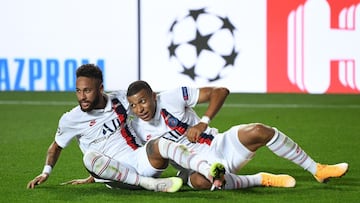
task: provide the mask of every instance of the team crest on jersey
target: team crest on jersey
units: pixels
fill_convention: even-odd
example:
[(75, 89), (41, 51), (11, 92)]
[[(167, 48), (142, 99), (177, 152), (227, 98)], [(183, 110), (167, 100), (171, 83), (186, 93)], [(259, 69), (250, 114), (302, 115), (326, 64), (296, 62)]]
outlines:
[(172, 128), (177, 126), (178, 124), (178, 119), (177, 119), (173, 117), (169, 117), (168, 122), (169, 127)]

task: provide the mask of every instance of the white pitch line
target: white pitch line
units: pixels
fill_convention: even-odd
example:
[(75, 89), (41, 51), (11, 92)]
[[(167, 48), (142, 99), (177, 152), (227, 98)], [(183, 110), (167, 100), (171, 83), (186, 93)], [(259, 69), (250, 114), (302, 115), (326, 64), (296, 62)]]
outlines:
[[(328, 109), (335, 108), (340, 108), (353, 109), (360, 108), (360, 105), (346, 105), (340, 104), (342, 105), (320, 104), (244, 104), (233, 104), (225, 103), (222, 107), (229, 108), (281, 108), (330, 108)], [(25, 101), (13, 100), (0, 100), (0, 105), (42, 105), (63, 106), (73, 106), (77, 105), (77, 102), (63, 101), (29, 101), (23, 100)], [(200, 104), (197, 106), (202, 107), (206, 106), (206, 104)]]
[[(360, 108), (360, 105), (340, 105), (314, 104), (224, 104), (223, 107), (240, 108)], [(205, 104), (201, 104), (198, 106), (205, 106)]]
[(71, 105), (73, 106), (78, 104), (76, 102), (62, 101), (26, 101), (10, 100), (4, 101), (6, 100), (0, 100), (0, 105), (48, 105), (59, 106)]

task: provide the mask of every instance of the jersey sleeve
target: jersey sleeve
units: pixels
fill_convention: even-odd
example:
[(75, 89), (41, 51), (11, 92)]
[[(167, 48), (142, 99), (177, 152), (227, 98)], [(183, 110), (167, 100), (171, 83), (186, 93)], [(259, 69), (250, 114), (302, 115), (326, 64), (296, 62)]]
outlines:
[(165, 102), (167, 107), (172, 106), (176, 109), (181, 109), (184, 107), (194, 107), (197, 103), (199, 95), (199, 89), (197, 88), (187, 87), (183, 86), (183, 87), (173, 89), (164, 91), (159, 93), (159, 99), (160, 97), (162, 101), (164, 104)]
[(60, 119), (59, 121), (57, 130), (55, 136), (55, 141), (60, 147), (64, 148), (69, 145), (69, 144), (71, 141), (76, 135), (74, 132), (73, 128), (72, 130), (72, 125), (68, 118), (69, 117), (69, 113), (65, 113)]
[(181, 94), (182, 98), (186, 104), (186, 106), (193, 107), (196, 105), (199, 97), (199, 92), (200, 92), (198, 88), (195, 88), (183, 86), (183, 87), (179, 88), (181, 89)]

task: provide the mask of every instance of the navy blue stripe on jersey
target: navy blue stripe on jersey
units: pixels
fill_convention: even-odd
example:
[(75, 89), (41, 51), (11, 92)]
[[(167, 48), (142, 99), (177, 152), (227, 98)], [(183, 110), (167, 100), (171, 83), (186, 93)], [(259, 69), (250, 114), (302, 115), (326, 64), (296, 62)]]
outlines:
[(182, 92), (183, 98), (186, 102), (187, 101), (189, 97), (187, 87), (180, 87), (182, 88)]
[(126, 123), (127, 115), (127, 111), (117, 98), (113, 98), (112, 101), (113, 106), (112, 106), (117, 115), (119, 120), (120, 120), (120, 131), (122, 136), (126, 141), (127, 144), (134, 150), (140, 147), (140, 146), (136, 141), (135, 137), (131, 132), (129, 129), (129, 127)]
[(178, 142), (180, 137), (182, 136), (180, 135), (175, 131), (170, 131), (168, 132), (162, 136), (162, 138), (167, 139), (173, 142)]
[[(182, 122), (174, 116), (164, 109), (161, 109), (161, 112), (160, 112), (166, 124), (171, 130), (175, 131), (178, 135), (183, 136), (188, 128), (189, 128), (189, 125), (186, 123)], [(201, 133), (198, 143), (204, 143), (210, 145), (214, 137), (213, 135), (204, 133)], [(174, 134), (170, 134), (173, 135), (174, 137)]]
[(121, 123), (125, 123), (127, 118), (127, 112), (123, 105), (120, 102), (117, 98), (113, 98), (115, 99), (112, 99), (112, 105), (114, 106), (112, 106), (114, 110), (118, 116), (118, 119), (119, 117)]
[(169, 130), (169, 134), (174, 138), (177, 140), (179, 137), (180, 136), (182, 135), (180, 135), (175, 131), (176, 132), (170, 131)]

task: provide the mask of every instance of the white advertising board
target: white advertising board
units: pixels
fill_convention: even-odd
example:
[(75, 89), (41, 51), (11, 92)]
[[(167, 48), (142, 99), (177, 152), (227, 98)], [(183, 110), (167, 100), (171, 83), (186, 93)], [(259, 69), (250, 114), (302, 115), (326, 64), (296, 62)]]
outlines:
[(10, 90), (21, 91), (74, 91), (75, 71), (77, 67), (84, 63), (96, 63), (104, 70), (105, 89), (125, 89), (130, 82), (138, 79), (138, 72), (137, 1), (129, 0), (107, 0), (103, 1), (95, 0), (54, 0), (50, 1), (44, 0), (13, 0), (9, 1), (0, 1), (0, 25), (1, 29), (0, 40), (0, 91), (6, 91)]

